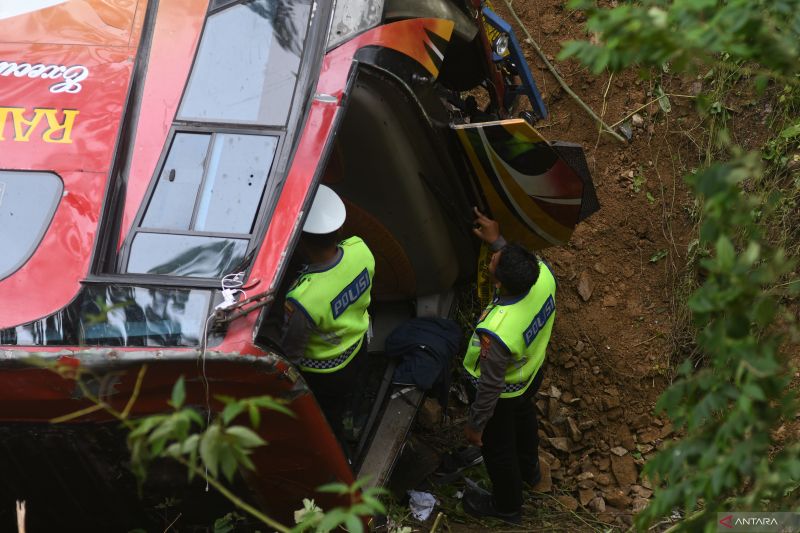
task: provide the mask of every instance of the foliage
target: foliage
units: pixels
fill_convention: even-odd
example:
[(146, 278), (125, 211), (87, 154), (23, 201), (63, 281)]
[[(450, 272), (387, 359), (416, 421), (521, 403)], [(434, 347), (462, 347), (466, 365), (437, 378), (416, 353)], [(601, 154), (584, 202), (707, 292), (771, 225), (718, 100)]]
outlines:
[(342, 526), (350, 533), (360, 533), (364, 532), (363, 517), (386, 514), (386, 509), (379, 497), (386, 494), (385, 489), (373, 487), (364, 488), (370, 478), (361, 478), (351, 485), (340, 483), (330, 483), (317, 488), (319, 492), (334, 494), (349, 498), (350, 503), (349, 507), (336, 507), (325, 513), (315, 505), (313, 501), (304, 500), (304, 509), (294, 514), (298, 525), (293, 531), (298, 533), (312, 530), (321, 533), (328, 533)]
[[(795, 443), (780, 447), (775, 432), (797, 412), (796, 393), (789, 385), (792, 374), (786, 354), (797, 333), (788, 307), (800, 283), (785, 252), (786, 239), (766, 228), (787, 201), (782, 182), (771, 179), (793, 156), (789, 153), (800, 144), (797, 108), (783, 107), (789, 111), (762, 152), (747, 152), (731, 144), (724, 118), (727, 112), (722, 98), (697, 99), (698, 113), (713, 120), (706, 166), (686, 178), (697, 196), (701, 210), (701, 225), (696, 247), (700, 285), (686, 302), (692, 315), (702, 365), (697, 369), (691, 360), (684, 361), (673, 384), (661, 396), (656, 407), (667, 414), (682, 437), (646, 464), (645, 475), (658, 482), (655, 499), (636, 519), (641, 529), (680, 508), (692, 518), (679, 524), (677, 529), (716, 531), (716, 511), (779, 510), (791, 499), (796, 506), (800, 472), (800, 449)], [(596, 42), (567, 42), (560, 57), (575, 57), (596, 72), (637, 66), (676, 73), (728, 72), (752, 82), (758, 90), (771, 86), (784, 87), (780, 102), (792, 100), (797, 91), (800, 62), (800, 0), (647, 0), (623, 3), (611, 9), (598, 8), (591, 0), (572, 0), (571, 7), (587, 11), (587, 28), (596, 38)]]
[(780, 349), (783, 338), (772, 325), (776, 322), (787, 324), (791, 318), (779, 299), (785, 292), (779, 283), (795, 264), (786, 258), (782, 249), (771, 246), (764, 241), (759, 221), (770, 204), (761, 202), (758, 197), (742, 193), (741, 182), (761, 175), (762, 165), (755, 153), (741, 155), (726, 163), (718, 163), (691, 176), (688, 180), (704, 203), (704, 218), (700, 233), (700, 246), (708, 248), (710, 255), (699, 263), (708, 277), (688, 301), (697, 330), (697, 342), (706, 358), (706, 366), (696, 370), (688, 359), (679, 368), (679, 378), (659, 399), (656, 409), (665, 411), (677, 428), (686, 434), (681, 440), (664, 450), (646, 465), (645, 473), (666, 483), (653, 502), (637, 519), (642, 526), (670, 513), (676, 505), (691, 513), (703, 501), (701, 521), (707, 523), (710, 530), (716, 530), (714, 512), (762, 508), (765, 500), (780, 501), (785, 490), (793, 488), (800, 478), (800, 458), (798, 447), (790, 446), (774, 456), (772, 432), (796, 411), (795, 393), (787, 386), (790, 379)]
[[(285, 404), (267, 396), (242, 400), (226, 399), (227, 405), (221, 416), (208, 425), (195, 409), (185, 406), (185, 386), (183, 376), (174, 385), (170, 402), (174, 412), (167, 414), (157, 414), (131, 421), (132, 428), (128, 436), (128, 444), (131, 451), (131, 464), (138, 477), (143, 480), (149, 465), (155, 458), (168, 457), (185, 460), (190, 480), (197, 473), (199, 463), (213, 476), (217, 477), (221, 473), (230, 482), (239, 468), (256, 469), (249, 457), (254, 449), (267, 443), (252, 430), (244, 425), (231, 425), (237, 415), (253, 405), (285, 411)], [(260, 418), (251, 415), (252, 428), (257, 428)]]
[[(35, 357), (28, 360), (31, 365), (53, 371), (63, 378), (73, 380), (85, 398), (95, 405), (55, 419), (51, 423), (65, 422), (101, 410), (120, 421), (128, 431), (128, 444), (131, 451), (131, 468), (142, 486), (152, 462), (161, 459), (172, 459), (187, 467), (189, 480), (199, 475), (232, 503), (273, 530), (283, 533), (314, 531), (325, 533), (344, 525), (352, 533), (363, 532), (363, 519), (386, 511), (379, 498), (386, 493), (382, 488), (364, 488), (369, 478), (363, 478), (350, 485), (335, 483), (318, 487), (318, 491), (347, 497), (349, 505), (335, 508), (326, 512), (316, 506), (313, 500), (303, 500), (304, 508), (296, 513), (297, 527), (290, 528), (269, 517), (236, 496), (219, 479), (220, 474), (230, 483), (239, 469), (255, 470), (255, 466), (249, 458), (254, 449), (268, 444), (256, 432), (261, 422), (261, 411), (266, 409), (294, 416), (285, 401), (267, 396), (245, 398), (217, 397), (226, 407), (212, 420), (205, 420), (195, 408), (186, 405), (185, 381), (182, 375), (173, 386), (169, 402), (172, 412), (131, 419), (129, 414), (137, 398), (138, 392), (147, 370), (147, 364), (141, 367), (134, 392), (123, 411), (118, 411), (93, 393), (87, 384), (97, 378), (78, 366), (60, 359), (55, 361)], [(234, 512), (217, 519), (213, 525), (214, 532), (236, 531), (236, 523), (243, 520), (242, 516)], [(251, 427), (233, 424), (246, 414)]]
[(588, 17), (587, 29), (598, 35), (600, 42), (572, 41), (567, 43), (561, 53), (560, 58), (575, 57), (598, 73), (606, 69), (619, 70), (633, 65), (663, 68), (668, 65), (677, 72), (696, 67), (698, 63), (719, 64), (720, 55), (724, 54), (732, 61), (755, 61), (773, 75), (792, 76), (800, 71), (800, 0), (651, 0), (624, 3), (613, 9), (598, 8), (593, 0), (572, 0), (569, 7), (585, 10)]

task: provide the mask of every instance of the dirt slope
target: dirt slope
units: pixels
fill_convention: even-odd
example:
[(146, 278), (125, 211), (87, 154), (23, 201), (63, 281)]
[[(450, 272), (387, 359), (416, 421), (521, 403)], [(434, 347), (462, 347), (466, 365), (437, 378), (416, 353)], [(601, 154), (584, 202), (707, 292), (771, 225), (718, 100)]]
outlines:
[[(634, 513), (645, 506), (652, 493), (647, 482), (639, 477), (642, 463), (672, 434), (669, 425), (651, 414), (657, 398), (668, 383), (671, 352), (680, 339), (674, 338), (676, 282), (686, 260), (687, 244), (692, 235), (691, 200), (681, 177), (699, 162), (700, 153), (688, 121), (693, 120), (692, 98), (670, 98), (671, 110), (666, 114), (653, 99), (656, 83), (662, 83), (667, 93), (686, 94), (699, 91), (697, 85), (668, 79), (642, 80), (637, 72), (595, 76), (573, 62), (554, 62), (567, 82), (610, 125), (643, 107), (629, 122), (633, 133), (628, 144), (598, 133), (598, 126), (559, 86), (530, 45), (523, 44), (551, 115), (536, 127), (546, 138), (576, 142), (584, 145), (602, 208), (576, 230), (569, 247), (547, 250), (542, 254), (553, 263), (559, 284), (557, 317), (545, 379), (537, 404), (540, 410), (541, 457), (546, 464), (545, 481), (539, 488), (543, 494), (529, 496), (524, 530), (592, 530), (604, 523), (626, 529)], [(532, 0), (514, 3), (520, 16), (551, 62), (565, 40), (582, 37), (583, 15), (567, 11), (559, 0)], [(513, 20), (501, 0), (494, 5), (506, 20)], [(453, 531), (478, 531), (486, 527), (466, 524)], [(561, 523), (542, 508), (564, 518)], [(525, 40), (522, 30), (516, 29), (521, 42)]]

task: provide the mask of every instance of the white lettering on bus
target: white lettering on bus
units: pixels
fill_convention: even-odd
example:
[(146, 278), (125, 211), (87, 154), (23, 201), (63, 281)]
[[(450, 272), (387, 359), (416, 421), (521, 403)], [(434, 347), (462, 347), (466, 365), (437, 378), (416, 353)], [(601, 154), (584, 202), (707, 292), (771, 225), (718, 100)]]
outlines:
[(65, 65), (20, 63), (7, 61), (0, 61), (0, 76), (7, 77), (12, 76), (20, 78), (25, 77), (32, 79), (38, 79), (60, 80), (49, 87), (51, 93), (64, 93), (74, 94), (79, 92), (82, 88), (81, 82), (89, 76), (89, 69), (81, 65), (63, 66)]

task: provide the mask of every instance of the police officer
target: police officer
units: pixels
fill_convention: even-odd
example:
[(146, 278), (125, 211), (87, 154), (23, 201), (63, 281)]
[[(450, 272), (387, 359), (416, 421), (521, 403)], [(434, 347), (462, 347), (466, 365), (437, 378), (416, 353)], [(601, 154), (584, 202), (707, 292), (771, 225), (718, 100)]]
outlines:
[(465, 511), (477, 517), (490, 516), (514, 523), (521, 523), (522, 484), (535, 485), (541, 477), (538, 459), (538, 427), (533, 399), (542, 381), (542, 368), (555, 317), (556, 281), (548, 266), (533, 254), (518, 245), (507, 244), (500, 234), (499, 225), (476, 209), (475, 234), (488, 243), (494, 252), (489, 268), (495, 282), (496, 297), (480, 316), (463, 362), (474, 397), (464, 432), (468, 442), (481, 447), (487, 471), (492, 482), (493, 493), (469, 491), (462, 500)]
[(320, 185), (308, 214), (298, 246), (298, 251), (306, 264), (295, 283), (288, 291), (285, 302), (285, 325), (282, 345), (286, 356), (299, 367), (346, 454), (348, 450), (343, 435), (343, 416), (355, 390), (361, 366), (366, 362), (367, 333), (370, 319), (368, 312), (375, 262), (373, 255), (361, 238), (353, 236), (340, 241), (338, 233), (346, 218), (346, 208), (337, 194), (327, 186)]

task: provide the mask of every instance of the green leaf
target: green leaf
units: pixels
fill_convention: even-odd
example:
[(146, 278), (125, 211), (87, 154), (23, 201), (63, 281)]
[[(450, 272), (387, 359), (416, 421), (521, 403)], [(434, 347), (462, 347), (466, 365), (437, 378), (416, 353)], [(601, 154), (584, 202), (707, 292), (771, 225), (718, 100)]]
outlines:
[(662, 249), (656, 252), (650, 257), (649, 262), (654, 263), (656, 263), (661, 260), (665, 258), (668, 254), (667, 250)]
[(348, 515), (344, 509), (336, 508), (324, 514), (324, 516), (317, 526), (317, 532), (328, 533), (339, 525), (343, 523), (347, 520)]
[(265, 445), (266, 443), (261, 437), (249, 428), (242, 426), (233, 426), (225, 430), (226, 434), (234, 437), (240, 445), (246, 448), (252, 448)]
[(260, 425), (261, 416), (259, 407), (252, 403), (248, 404), (248, 409), (251, 425), (254, 429), (258, 428)]
[(221, 429), (216, 423), (207, 429), (202, 435), (199, 448), (200, 456), (203, 463), (212, 475), (216, 477), (218, 473), (219, 458), (222, 435)]
[(350, 490), (348, 485), (338, 482), (326, 484), (321, 486), (316, 489), (317, 492), (337, 494), (342, 495), (349, 494)]
[(362, 494), (362, 498), (363, 502), (369, 506), (373, 513), (378, 514), (386, 514), (386, 509), (383, 503), (379, 500), (371, 496)]
[(178, 409), (182, 407), (186, 397), (185, 388), (184, 377), (182, 374), (173, 386), (170, 404), (173, 408)]
[(223, 424), (226, 425), (230, 424), (245, 408), (245, 403), (236, 401), (237, 402), (228, 403), (223, 410), (222, 415)]
[(233, 447), (225, 445), (221, 445), (219, 449), (219, 459), (223, 474), (228, 481), (232, 482), (238, 466), (237, 456)]
[(271, 397), (267, 396), (263, 396), (255, 399), (254, 402), (260, 407), (282, 413), (294, 418), (295, 414), (291, 410), (285, 406), (285, 402), (281, 400), (277, 400)]
[(735, 259), (735, 251), (731, 240), (725, 235), (720, 235), (715, 244), (717, 264), (721, 271), (729, 271), (733, 266)]
[(357, 516), (351, 514), (346, 518), (345, 523), (348, 533), (363, 533), (363, 523), (361, 519)]
[(750, 382), (743, 387), (743, 393), (756, 400), (762, 401), (766, 401), (766, 397), (762, 389), (756, 383)]
[(658, 99), (658, 103), (663, 112), (666, 114), (670, 113), (672, 109), (671, 104), (668, 98), (660, 85), (656, 89), (656, 95)]
[(784, 139), (788, 140), (800, 136), (800, 122), (792, 125), (786, 128), (780, 132), (779, 136)]
[(654, 204), (656, 200), (654, 196), (648, 191), (646, 194), (646, 197), (647, 199), (650, 204)]

